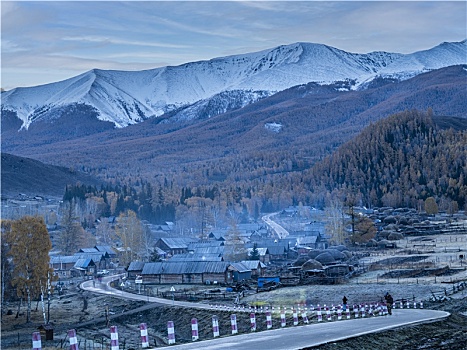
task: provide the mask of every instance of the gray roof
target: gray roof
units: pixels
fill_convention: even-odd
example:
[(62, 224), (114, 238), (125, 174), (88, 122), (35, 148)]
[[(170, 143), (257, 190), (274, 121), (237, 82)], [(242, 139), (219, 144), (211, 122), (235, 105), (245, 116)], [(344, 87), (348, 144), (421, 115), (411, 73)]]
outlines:
[(307, 236), (305, 237), (301, 237), (297, 238), (297, 243), (301, 245), (310, 244), (315, 244), (317, 241), (318, 236)]
[(96, 245), (95, 248), (100, 252), (105, 252), (109, 254), (110, 255), (116, 255), (116, 252), (110, 247), (112, 246), (106, 245)]
[(225, 245), (223, 241), (214, 241), (210, 240), (212, 241), (207, 241), (193, 242), (188, 245), (188, 249), (190, 250), (194, 250), (198, 248), (202, 248), (217, 247)]
[(213, 253), (215, 254), (206, 254), (192, 253), (188, 253), (186, 254), (177, 254), (170, 258), (170, 261), (223, 261), (223, 257), (219, 254)]
[(80, 257), (75, 255), (71, 256), (64, 256), (58, 255), (60, 256), (51, 256), (50, 259), (50, 264), (69, 263), (76, 263), (76, 262)]
[(275, 245), (273, 246), (269, 246), (268, 245), (267, 250), (270, 255), (281, 255), (285, 253), (286, 251), (285, 247), (283, 246), (279, 246)]
[(240, 262), (247, 267), (252, 270), (253, 269), (257, 269), (258, 267), (259, 266), (263, 268), (266, 266), (264, 263), (258, 260), (245, 260)]
[(166, 237), (168, 238), (160, 238), (160, 240), (166, 244), (169, 248), (174, 249), (186, 249), (190, 243), (195, 242), (198, 240), (196, 238), (182, 237), (174, 238), (170, 238)]
[(132, 261), (129, 266), (127, 270), (128, 272), (133, 271), (140, 271), (144, 268), (145, 262), (137, 261)]
[(222, 273), (226, 271), (230, 263), (224, 262), (192, 262), (194, 261), (186, 262), (172, 262), (168, 261), (164, 262), (146, 263), (142, 271), (142, 275), (149, 275), (172, 274), (183, 274), (190, 273), (194, 274), (209, 273)]
[(79, 251), (79, 253), (97, 253), (99, 252), (96, 248), (92, 247), (94, 248), (81, 248)]
[(211, 247), (197, 248), (193, 250), (193, 253), (198, 254), (215, 254), (219, 255), (219, 256), (223, 254), (225, 250), (225, 247), (223, 246), (218, 246), (216, 247)]
[(91, 253), (79, 252), (74, 254), (74, 255), (79, 257), (80, 258), (89, 258), (95, 261), (95, 262), (100, 261), (106, 257), (104, 256), (108, 253), (102, 252), (100, 252), (96, 251), (95, 253)]
[(235, 263), (231, 263), (231, 265), (233, 268), (235, 270), (239, 272), (246, 272), (250, 271), (251, 273), (251, 268), (250, 268), (246, 266), (241, 262), (233, 262)]
[(92, 259), (88, 258), (81, 258), (77, 260), (74, 266), (75, 269), (87, 269), (91, 264), (91, 266), (95, 264), (94, 263)]

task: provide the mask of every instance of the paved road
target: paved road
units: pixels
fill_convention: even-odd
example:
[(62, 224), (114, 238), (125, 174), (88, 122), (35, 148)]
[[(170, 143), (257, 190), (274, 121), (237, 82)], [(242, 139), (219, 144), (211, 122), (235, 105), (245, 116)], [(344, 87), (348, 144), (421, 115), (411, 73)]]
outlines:
[(174, 345), (169, 348), (174, 349), (187, 349), (194, 350), (198, 349), (209, 350), (220, 350), (224, 349), (233, 350), (255, 349), (256, 350), (298, 350), (327, 343), (394, 328), (406, 325), (426, 322), (447, 317), (449, 313), (441, 311), (437, 311), (421, 309), (405, 309), (401, 310), (394, 310), (392, 316), (385, 316), (369, 318), (338, 321), (277, 329), (255, 333), (245, 334), (180, 345)]
[(289, 235), (288, 231), (278, 224), (272, 220), (271, 221), (271, 217), (279, 213), (272, 213), (270, 214), (264, 215), (262, 218), (263, 221), (274, 230), (280, 239), (283, 238), (287, 237)]
[[(371, 333), (413, 324), (427, 322), (444, 318), (450, 315), (446, 312), (423, 309), (395, 309), (392, 316), (385, 316), (318, 323), (303, 326), (289, 327), (254, 333), (236, 335), (201, 341), (180, 345), (171, 345), (170, 349), (187, 349), (220, 350), (224, 349), (235, 350), (253, 349), (258, 350), (296, 350)], [(120, 275), (104, 277), (102, 282), (96, 282), (94, 287), (93, 281), (87, 281), (81, 284), (81, 288), (90, 291), (135, 300), (200, 309), (209, 309), (210, 305), (204, 304), (176, 301), (125, 292), (110, 287), (110, 282), (119, 278)], [(221, 334), (228, 334), (229, 330), (221, 330)], [(257, 319), (261, 316), (257, 314)]]

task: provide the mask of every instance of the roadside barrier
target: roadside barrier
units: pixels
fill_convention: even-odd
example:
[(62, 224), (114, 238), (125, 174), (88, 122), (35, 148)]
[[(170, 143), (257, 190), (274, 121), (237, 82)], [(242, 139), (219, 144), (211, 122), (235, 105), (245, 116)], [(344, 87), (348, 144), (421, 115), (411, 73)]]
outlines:
[(281, 318), (281, 327), (285, 327), (286, 325), (286, 317), (285, 315), (286, 309), (285, 306), (283, 310), (282, 308), (280, 312)]
[(33, 350), (40, 350), (42, 349), (41, 340), (41, 336), (40, 332), (33, 332), (32, 337), (32, 346)]
[(195, 341), (199, 339), (198, 328), (198, 322), (196, 318), (192, 318), (191, 322), (192, 332), (192, 341)]
[(149, 346), (148, 333), (147, 328), (147, 324), (145, 323), (141, 323), (140, 326), (140, 331), (142, 348), (148, 348)]
[(307, 308), (305, 307), (302, 311), (302, 317), (304, 324), (308, 324), (309, 322), (307, 314)]
[(213, 334), (214, 337), (219, 337), (220, 333), (219, 332), (219, 328), (218, 317), (216, 316), (212, 316), (212, 320)]
[(271, 329), (272, 327), (272, 318), (271, 313), (272, 312), (268, 311), (266, 313), (266, 321), (267, 329)]
[[(170, 345), (175, 344), (175, 338), (174, 325), (173, 321), (168, 321), (167, 325), (168, 333), (168, 344)], [(117, 348), (116, 350), (118, 350)]]
[(238, 332), (237, 325), (237, 321), (236, 316), (237, 315), (233, 314), (229, 317), (231, 317), (231, 329), (232, 335), (237, 334)]
[(293, 314), (293, 325), (296, 326), (297, 326), (299, 322), (298, 321), (298, 313), (296, 309), (294, 308), (292, 312)]
[[(119, 350), (119, 346), (118, 335), (117, 326), (112, 326), (110, 327), (111, 337), (111, 350)], [(71, 341), (71, 336), (70, 338), (70, 343)]]
[[(344, 318), (351, 319), (353, 314), (355, 319), (359, 318), (383, 316), (388, 315), (388, 304), (381, 302), (367, 303), (348, 305), (344, 310), (342, 305), (323, 306), (323, 309), (318, 303), (316, 310), (311, 304), (309, 309), (310, 314), (308, 315), (308, 309), (305, 304), (300, 304), (290, 307), (293, 320), (293, 326), (299, 326), (299, 317), (301, 316), (304, 324), (309, 324), (309, 316), (311, 314), (312, 320), (316, 314), (318, 324), (323, 321), (323, 311), (326, 312), (327, 321), (340, 320)], [(263, 307), (235, 308), (238, 312), (255, 310), (266, 315), (266, 329), (272, 329), (273, 325), (272, 314), (274, 311), (274, 307), (270, 305)], [(141, 349), (150, 348), (147, 324), (142, 322), (139, 326), (141, 342)], [(119, 339), (117, 326), (110, 326), (110, 350), (119, 350)], [(173, 321), (167, 321), (168, 345), (173, 345), (176, 341)], [(78, 343), (75, 329), (68, 330), (68, 334), (70, 345), (70, 350), (78, 350)], [(41, 337), (40, 332), (34, 332), (32, 335), (32, 350), (42, 350)], [(191, 318), (192, 341), (199, 341), (198, 321), (196, 318)], [(280, 327), (287, 327), (287, 307), (280, 306), (278, 310), (280, 314)], [(215, 338), (220, 336), (218, 316), (212, 315), (213, 337)], [(230, 317), (232, 335), (238, 334), (237, 314), (231, 314)], [(257, 327), (256, 316), (255, 312), (250, 312), (249, 319), (251, 332), (257, 332)], [(231, 310), (227, 306), (219, 305), (213, 305), (209, 309), (225, 311)], [(403, 308), (405, 307), (410, 309), (412, 303), (405, 300), (398, 304)], [(417, 302), (413, 300), (413, 309), (417, 309)], [(419, 308), (423, 310), (423, 302), (419, 301)], [(393, 307), (397, 306), (397, 303), (393, 303)]]
[(255, 313), (250, 313), (250, 328), (251, 332), (255, 332), (256, 330), (256, 320)]
[(78, 350), (78, 344), (77, 340), (76, 331), (75, 329), (72, 329), (68, 331), (68, 335), (70, 344), (70, 350)]

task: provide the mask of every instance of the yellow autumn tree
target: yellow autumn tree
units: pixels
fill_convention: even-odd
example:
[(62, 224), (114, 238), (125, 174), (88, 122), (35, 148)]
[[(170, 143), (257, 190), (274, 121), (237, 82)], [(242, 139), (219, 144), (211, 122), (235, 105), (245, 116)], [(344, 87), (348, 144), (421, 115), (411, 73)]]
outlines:
[(12, 278), (12, 286), (16, 288), (17, 295), (22, 299), (27, 299), (27, 305), (26, 322), (30, 322), (31, 312), (31, 300), (41, 294), (41, 287), (46, 286), (48, 281), (48, 275), (52, 275), (53, 270), (49, 266), (49, 253), (52, 247), (49, 235), (43, 218), (37, 217), (26, 216), (18, 220), (13, 221), (10, 229), (6, 236), (10, 249), (9, 254), (12, 260), (13, 267)]

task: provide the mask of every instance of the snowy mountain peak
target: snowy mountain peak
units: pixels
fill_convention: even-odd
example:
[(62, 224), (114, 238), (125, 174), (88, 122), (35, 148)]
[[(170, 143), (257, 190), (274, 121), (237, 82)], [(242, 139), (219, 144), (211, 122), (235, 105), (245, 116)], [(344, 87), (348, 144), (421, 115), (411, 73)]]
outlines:
[(338, 81), (355, 81), (354, 88), (362, 87), (378, 76), (407, 79), (423, 72), (448, 66), (467, 63), (467, 40), (459, 42), (445, 42), (433, 48), (409, 54), (392, 53), (377, 51), (364, 54), (350, 53), (327, 45), (300, 42), (257, 52), (216, 58), (206, 61), (191, 62), (178, 66), (170, 66), (137, 72), (117, 71), (94, 69), (64, 81), (28, 88), (18, 88), (2, 93), (1, 110), (14, 112), (22, 122), (22, 128), (26, 129), (34, 122), (56, 119), (67, 106), (88, 105), (96, 114), (98, 119), (111, 122), (117, 127), (124, 127), (180, 108), (176, 120), (196, 118), (200, 116), (210, 117), (233, 108), (240, 108), (259, 99), (294, 86), (312, 82), (328, 84)]

